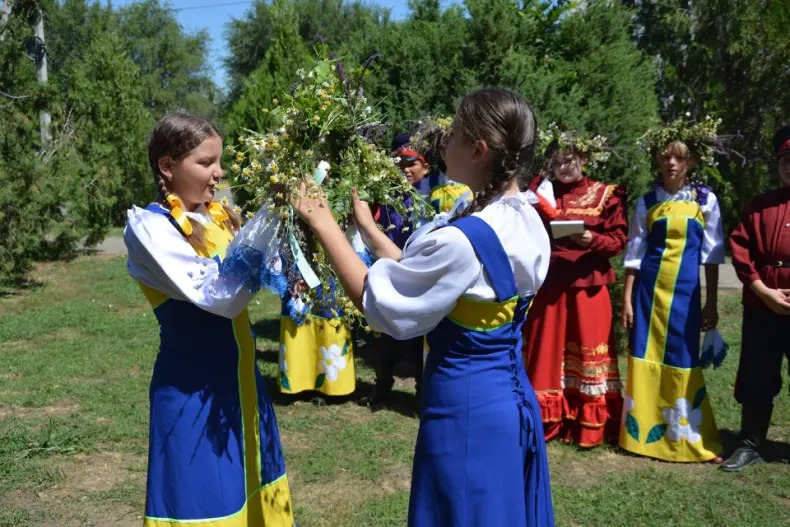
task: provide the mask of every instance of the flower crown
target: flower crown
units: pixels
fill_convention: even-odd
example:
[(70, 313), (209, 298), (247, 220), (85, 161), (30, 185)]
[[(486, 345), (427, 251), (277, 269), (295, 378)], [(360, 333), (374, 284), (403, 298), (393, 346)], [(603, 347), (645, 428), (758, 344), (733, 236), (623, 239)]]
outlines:
[[(716, 167), (716, 162), (714, 156), (718, 139), (718, 130), (721, 120), (706, 116), (702, 121), (693, 124), (683, 119), (677, 119), (669, 124), (649, 129), (637, 142), (653, 159), (671, 143), (677, 141), (684, 143), (689, 151), (699, 162), (701, 166)], [(687, 111), (686, 118), (691, 115)]]
[(417, 127), (415, 131), (412, 135), (411, 144), (416, 150), (426, 156), (430, 162), (435, 161), (435, 157), (445, 144), (454, 120), (454, 116), (451, 115), (447, 116), (429, 117), (421, 120), (417, 123)]
[(555, 149), (581, 154), (587, 158), (587, 166), (591, 169), (597, 169), (604, 165), (609, 159), (611, 155), (611, 150), (607, 143), (607, 138), (598, 134), (592, 138), (587, 137), (579, 131), (562, 131), (556, 123), (552, 122), (545, 128), (539, 129), (539, 150), (545, 153), (547, 157), (552, 154), (549, 150)]

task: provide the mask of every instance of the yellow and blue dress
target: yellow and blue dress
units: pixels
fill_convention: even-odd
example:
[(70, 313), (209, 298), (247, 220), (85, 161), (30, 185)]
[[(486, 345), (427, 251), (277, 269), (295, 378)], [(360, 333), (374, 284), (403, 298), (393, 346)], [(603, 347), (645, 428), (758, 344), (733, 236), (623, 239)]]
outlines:
[(705, 187), (687, 187), (672, 195), (659, 186), (641, 198), (637, 203), (625, 258), (625, 267), (639, 270), (634, 289), (634, 322), (630, 337), (630, 351), (619, 446), (631, 452), (664, 460), (682, 462), (709, 461), (721, 453), (718, 433), (700, 362), (701, 292), (699, 277), (700, 264), (723, 264), (723, 235), (719, 208), (715, 195)]
[[(192, 215), (205, 226), (205, 248), (193, 248), (167, 210), (155, 203), (142, 210), (136, 207), (129, 211), (124, 237), (129, 253), (128, 268), (154, 310), (160, 329), (160, 345), (150, 387), (150, 421), (145, 527), (207, 526), (216, 527), (292, 527), (294, 523), (289, 488), (274, 409), (263, 380), (255, 364), (255, 344), (246, 307), (254, 294), (237, 275), (221, 273), (226, 250), (234, 236), (222, 220), (214, 218), (203, 206)], [(256, 238), (262, 251), (273, 233), (269, 228), (249, 237)]]
[(554, 525), (547, 459), (538, 402), (527, 378), (521, 358), (521, 331), (529, 302), (545, 278), (550, 254), (549, 240), (539, 216), (528, 203), (526, 193), (499, 197), (481, 211), (448, 223), (444, 216), (416, 231), (405, 246), (401, 260), (380, 259), (369, 269), (363, 302), (366, 319), (373, 329), (402, 340), (424, 335), (430, 348), (424, 370), (419, 430), (415, 451), (408, 523), (409, 527), (477, 527), (546, 527)]

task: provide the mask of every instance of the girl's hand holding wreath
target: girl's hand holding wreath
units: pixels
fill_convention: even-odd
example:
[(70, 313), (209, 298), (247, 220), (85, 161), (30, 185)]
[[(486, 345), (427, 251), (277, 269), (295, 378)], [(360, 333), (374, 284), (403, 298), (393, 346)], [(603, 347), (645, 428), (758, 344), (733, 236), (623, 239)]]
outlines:
[(306, 183), (301, 183), (298, 188), (298, 194), (292, 201), (291, 205), (295, 211), (306, 224), (313, 230), (329, 223), (335, 224), (335, 220), (329, 207), (327, 200), (321, 187), (313, 188), (309, 188)]

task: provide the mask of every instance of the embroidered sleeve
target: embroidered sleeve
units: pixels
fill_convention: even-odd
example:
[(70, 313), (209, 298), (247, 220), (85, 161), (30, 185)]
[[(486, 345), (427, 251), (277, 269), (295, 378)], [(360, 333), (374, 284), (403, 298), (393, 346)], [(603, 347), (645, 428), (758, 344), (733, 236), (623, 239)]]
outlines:
[(256, 225), (251, 221), (234, 240), (226, 253), (226, 257), (235, 254), (239, 257), (231, 260), (243, 261), (247, 269), (253, 268), (254, 277), (247, 277), (241, 270), (242, 266), (235, 267), (236, 273), (220, 273), (220, 265), (216, 260), (198, 255), (186, 239), (171, 225), (166, 216), (135, 208), (127, 213), (127, 224), (124, 230), (124, 240), (128, 250), (128, 260), (127, 267), (132, 277), (141, 283), (159, 291), (171, 298), (190, 302), (207, 311), (228, 318), (235, 318), (247, 305), (259, 287), (248, 287), (260, 280), (260, 269), (276, 270), (280, 258), (273, 259), (266, 249), (267, 237), (272, 231), (256, 230)]

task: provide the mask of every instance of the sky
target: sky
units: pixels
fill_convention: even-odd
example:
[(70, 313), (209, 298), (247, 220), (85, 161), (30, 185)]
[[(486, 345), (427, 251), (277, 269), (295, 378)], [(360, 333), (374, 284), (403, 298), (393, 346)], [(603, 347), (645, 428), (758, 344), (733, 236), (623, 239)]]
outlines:
[[(254, 0), (169, 0), (169, 3), (176, 12), (177, 19), (185, 30), (190, 33), (194, 33), (202, 29), (206, 29), (211, 39), (211, 49), (209, 59), (213, 72), (213, 78), (216, 84), (224, 89), (227, 85), (223, 65), (223, 59), (226, 55), (227, 49), (223, 35), (226, 25), (234, 18), (242, 18), (250, 8)], [(367, 3), (390, 9), (392, 19), (398, 20), (404, 18), (409, 14), (407, 0), (367, 0)], [(133, 3), (135, 0), (113, 0), (112, 4), (117, 7)]]

